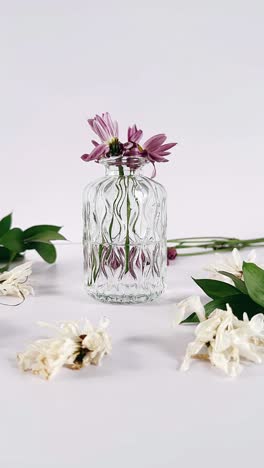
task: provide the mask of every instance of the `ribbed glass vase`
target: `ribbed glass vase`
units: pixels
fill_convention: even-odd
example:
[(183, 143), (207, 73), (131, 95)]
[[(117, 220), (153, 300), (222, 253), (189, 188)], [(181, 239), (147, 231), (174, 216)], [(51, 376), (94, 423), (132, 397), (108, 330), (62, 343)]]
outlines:
[(83, 215), (84, 227), (83, 240), (85, 284), (88, 294), (101, 301), (117, 303), (135, 303), (151, 301), (157, 297), (163, 292), (167, 261), (166, 252), (166, 227), (167, 223), (166, 192), (163, 186), (154, 180), (142, 175), (141, 170), (144, 163), (143, 158), (123, 159), (110, 158), (103, 160), (106, 170), (106, 176), (89, 184), (84, 190), (83, 205)]

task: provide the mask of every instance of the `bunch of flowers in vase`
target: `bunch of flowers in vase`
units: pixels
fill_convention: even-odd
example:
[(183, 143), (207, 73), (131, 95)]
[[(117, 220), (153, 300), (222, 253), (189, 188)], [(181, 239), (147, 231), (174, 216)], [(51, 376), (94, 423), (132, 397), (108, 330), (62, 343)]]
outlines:
[[(106, 169), (106, 176), (89, 184), (84, 191), (83, 208), (84, 230), (83, 240), (84, 250), (85, 283), (88, 293), (97, 299), (108, 302), (145, 302), (157, 297), (163, 292), (167, 259), (166, 228), (167, 221), (166, 210), (166, 193), (164, 187), (154, 180), (156, 173), (155, 162), (167, 162), (166, 157), (177, 143), (166, 143), (166, 134), (159, 134), (151, 137), (142, 144), (143, 131), (135, 125), (127, 129), (127, 142), (121, 142), (117, 122), (113, 120), (108, 112), (87, 121), (100, 141), (92, 140), (93, 150), (81, 157), (84, 162), (94, 161), (103, 164)], [(141, 171), (146, 162), (153, 165), (152, 178), (144, 176)]]

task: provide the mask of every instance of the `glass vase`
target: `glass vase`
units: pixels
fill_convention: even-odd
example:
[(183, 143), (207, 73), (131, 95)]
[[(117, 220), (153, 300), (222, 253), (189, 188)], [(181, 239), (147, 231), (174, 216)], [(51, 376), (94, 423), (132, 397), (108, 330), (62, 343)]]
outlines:
[(84, 191), (83, 202), (83, 216), (84, 226), (83, 239), (85, 286), (89, 295), (104, 302), (115, 303), (140, 303), (153, 300), (163, 293), (167, 263), (166, 246), (166, 227), (167, 223), (166, 192), (163, 186), (154, 180), (142, 175), (143, 158), (136, 158), (119, 162), (114, 157), (101, 161), (105, 166), (106, 172), (104, 177), (88, 184)]

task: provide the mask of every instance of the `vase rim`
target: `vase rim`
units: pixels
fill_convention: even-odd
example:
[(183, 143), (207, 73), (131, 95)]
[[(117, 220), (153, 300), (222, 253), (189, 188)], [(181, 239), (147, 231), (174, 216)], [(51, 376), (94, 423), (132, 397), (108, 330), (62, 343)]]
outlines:
[(109, 157), (105, 157), (99, 160), (98, 162), (106, 166), (114, 166), (118, 167), (123, 166), (127, 167), (131, 169), (137, 169), (143, 166), (149, 162), (145, 157), (141, 156), (111, 156)]

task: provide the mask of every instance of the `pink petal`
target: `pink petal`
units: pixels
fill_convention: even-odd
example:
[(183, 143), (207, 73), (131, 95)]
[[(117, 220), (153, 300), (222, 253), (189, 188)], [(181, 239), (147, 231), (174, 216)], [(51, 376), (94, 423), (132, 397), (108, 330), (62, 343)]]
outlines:
[(127, 138), (129, 142), (130, 140), (130, 139), (134, 132), (133, 133), (133, 129), (134, 125), (133, 127), (128, 127)]
[(137, 131), (137, 128), (135, 124), (131, 127), (128, 127), (128, 141), (130, 141), (130, 140)]
[(119, 132), (118, 125), (117, 121), (115, 121), (113, 122), (114, 130), (114, 135), (117, 139), (119, 136)]
[(94, 119), (88, 119), (88, 123), (92, 129), (93, 131), (94, 129)]
[(97, 135), (98, 135), (102, 142), (106, 142), (108, 139), (108, 135), (107, 130), (106, 132), (104, 128), (101, 124), (101, 122), (99, 122), (96, 120), (93, 125), (94, 125), (94, 130)]
[(104, 120), (106, 123), (111, 134), (114, 135), (114, 127), (112, 119), (109, 113), (107, 111), (104, 115), (103, 113), (104, 119)]
[(150, 152), (152, 153), (148, 153), (148, 158), (150, 161), (161, 162), (167, 162), (168, 160), (166, 159), (158, 153)]
[(143, 133), (143, 131), (139, 129), (138, 131), (136, 124), (135, 126), (135, 123), (133, 126), (128, 128), (128, 141), (130, 141), (134, 143), (138, 143), (142, 137)]
[[(96, 113), (95, 120), (107, 133), (108, 129), (107, 125), (103, 117), (100, 116), (97, 114)], [(103, 115), (104, 117), (104, 114)]]
[(148, 139), (143, 146), (148, 152), (150, 152), (154, 151), (164, 143), (166, 139), (166, 135), (164, 134), (158, 134)]
[(96, 159), (101, 156), (106, 154), (107, 153), (109, 149), (108, 145), (104, 144), (103, 144), (96, 146), (90, 154), (90, 158), (92, 159)]
[(169, 144), (165, 144), (160, 147), (160, 148), (162, 151), (166, 151), (177, 145), (177, 143), (167, 143)]
[(142, 130), (138, 130), (134, 133), (133, 138), (133, 142), (135, 143), (139, 143), (139, 142), (143, 135), (143, 131)]
[(87, 162), (90, 161), (100, 158), (102, 156), (107, 153), (108, 149), (108, 146), (104, 144), (100, 144), (95, 147), (90, 154), (85, 154), (82, 156), (81, 157), (82, 160)]
[(86, 162), (86, 161), (90, 161), (90, 155), (88, 154), (83, 154), (81, 157), (82, 160)]

